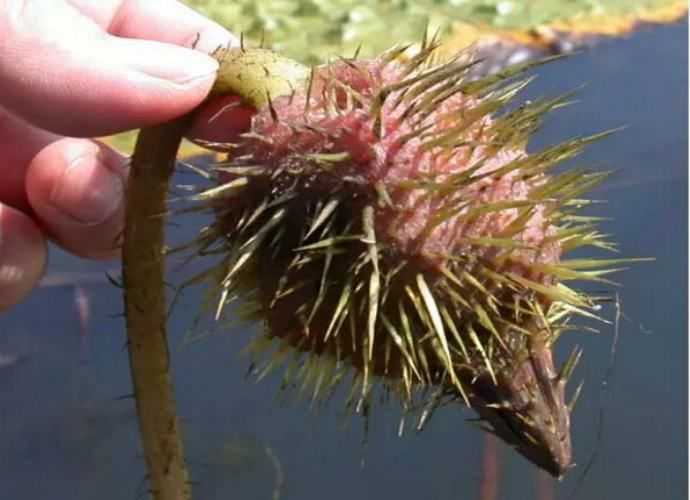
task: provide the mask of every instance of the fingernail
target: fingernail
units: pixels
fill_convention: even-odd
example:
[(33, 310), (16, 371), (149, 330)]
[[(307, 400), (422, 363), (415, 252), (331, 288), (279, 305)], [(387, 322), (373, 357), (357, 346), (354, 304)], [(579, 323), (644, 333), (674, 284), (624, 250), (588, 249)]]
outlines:
[(180, 85), (186, 85), (202, 79), (210, 78), (218, 70), (218, 62), (210, 56), (199, 51), (178, 47), (160, 47), (152, 57), (146, 57), (138, 69), (149, 76)]
[(235, 46), (239, 46), (239, 40), (227, 30), (215, 24), (214, 26), (198, 34), (194, 41), (194, 49), (209, 54), (220, 48)]
[[(21, 266), (17, 265), (16, 260), (12, 258), (12, 253), (11, 242), (3, 242), (2, 235), (2, 228), (0, 225), (0, 291), (11, 289), (21, 283), (22, 280), (25, 274)], [(0, 296), (0, 311), (4, 309), (3, 303), (6, 302), (2, 296)]]
[(39, 280), (45, 268), (45, 243), (37, 226), (30, 221), (26, 215), (14, 209), (0, 204), (0, 248), (0, 313), (26, 297)]
[(102, 223), (113, 215), (123, 202), (124, 190), (124, 184), (122, 178), (113, 172), (102, 162), (92, 156), (82, 156), (73, 160), (66, 168), (61, 177), (53, 188), (50, 200), (54, 208), (78, 223), (90, 225)]

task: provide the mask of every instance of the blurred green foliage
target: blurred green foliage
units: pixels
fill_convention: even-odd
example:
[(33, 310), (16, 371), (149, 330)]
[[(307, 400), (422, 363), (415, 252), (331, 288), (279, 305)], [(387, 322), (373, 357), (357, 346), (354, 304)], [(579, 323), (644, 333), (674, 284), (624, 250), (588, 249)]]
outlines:
[(432, 31), (439, 28), (442, 34), (452, 31), (452, 24), (458, 21), (508, 29), (524, 30), (551, 22), (589, 14), (617, 16), (667, 6), (671, 0), (400, 0), (185, 0), (188, 4), (238, 33), (242, 32), (252, 40), (259, 40), (264, 36), (271, 47), (305, 63), (318, 63), (334, 55), (351, 55), (361, 43), (363, 55), (377, 53), (398, 42), (417, 41), (428, 23)]

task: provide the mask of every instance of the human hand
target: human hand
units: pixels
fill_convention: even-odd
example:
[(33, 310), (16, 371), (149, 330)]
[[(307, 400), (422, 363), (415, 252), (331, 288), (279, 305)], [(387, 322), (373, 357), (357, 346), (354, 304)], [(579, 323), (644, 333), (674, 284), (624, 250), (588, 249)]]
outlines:
[(51, 239), (70, 252), (83, 257), (103, 259), (119, 256), (116, 242), (122, 229), (124, 210), (123, 194), (127, 170), (127, 159), (100, 142), (88, 139), (166, 121), (193, 109), (203, 101), (213, 84), (218, 63), (207, 54), (220, 45), (235, 44), (236, 38), (221, 27), (175, 0), (6, 0), (0, 4), (0, 200), (0, 312), (24, 299), (43, 274), (47, 257), (46, 239)]

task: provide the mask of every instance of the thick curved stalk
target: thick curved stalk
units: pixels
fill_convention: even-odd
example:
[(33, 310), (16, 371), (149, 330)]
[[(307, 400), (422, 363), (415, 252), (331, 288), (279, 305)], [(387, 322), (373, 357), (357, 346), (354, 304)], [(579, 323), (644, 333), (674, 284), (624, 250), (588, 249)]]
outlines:
[[(130, 366), (143, 446), (153, 498), (157, 500), (191, 500), (191, 492), (174, 400), (167, 340), (167, 304), (164, 285), (165, 267), (164, 260), (166, 199), (180, 141), (194, 113), (174, 121), (142, 130), (138, 136), (133, 156), (126, 196), (127, 201), (123, 249), (123, 281)], [(230, 93), (240, 96), (244, 102), (259, 109), (274, 97), (288, 93), (307, 75), (307, 68), (267, 50), (257, 49), (226, 49), (216, 54), (220, 62), (220, 70), (211, 94), (216, 95)]]
[(153, 498), (157, 500), (190, 500), (191, 494), (173, 395), (170, 372), (166, 330), (167, 306), (164, 284), (165, 267), (164, 250), (164, 230), (167, 194), (178, 148), (188, 120), (183, 118), (166, 124), (142, 130), (139, 135), (133, 156), (126, 196), (127, 202), (123, 249), (123, 280), (130, 366), (142, 440)]

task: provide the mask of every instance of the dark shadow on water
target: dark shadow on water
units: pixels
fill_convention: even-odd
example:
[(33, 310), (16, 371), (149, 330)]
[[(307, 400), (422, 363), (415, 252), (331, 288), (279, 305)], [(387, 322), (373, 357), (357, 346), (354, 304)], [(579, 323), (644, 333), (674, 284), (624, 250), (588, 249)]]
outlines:
[[(583, 160), (597, 168), (621, 170), (596, 195), (609, 203), (594, 209), (614, 218), (603, 229), (615, 235), (623, 256), (655, 256), (657, 262), (637, 265), (619, 276), (624, 314), (614, 370), (607, 397), (602, 442), (596, 441), (600, 404), (599, 384), (608, 364), (612, 329), (603, 325), (601, 334), (572, 334), (562, 344), (563, 352), (575, 342), (585, 347), (585, 359), (576, 373), (587, 381), (574, 416), (575, 456), (582, 465), (598, 445), (598, 455), (576, 499), (673, 500), (683, 498), (687, 489), (687, 281), (687, 28), (686, 24), (645, 30), (625, 40), (606, 42), (589, 52), (541, 69), (528, 95), (555, 94), (588, 83), (579, 95), (580, 102), (551, 116), (534, 144), (542, 144), (626, 124), (628, 128), (590, 150)], [(282, 405), (275, 401), (278, 378), (257, 384), (244, 379), (247, 361), (239, 356), (250, 330), (238, 327), (177, 349), (196, 312), (197, 294), (190, 291), (180, 303), (173, 321), (175, 377), (198, 499), (272, 499), (277, 487), (285, 499), (464, 499), (479, 499), (484, 436), (462, 421), (471, 414), (453, 407), (440, 410), (423, 434), (397, 438), (397, 408), (385, 408), (373, 414), (367, 447), (362, 445), (362, 424), (357, 418), (343, 431), (339, 404), (311, 413), (305, 401)], [(30, 299), (0, 319), (0, 353), (19, 356), (17, 363), (0, 368), (0, 497), (10, 499), (132, 499), (143, 491), (144, 468), (138, 445), (132, 400), (125, 397), (130, 390), (122, 320), (112, 317), (122, 311), (119, 291), (104, 281), (82, 284), (90, 298), (90, 327), (85, 341), (75, 306), (75, 287), (69, 283), (39, 289)], [(533, 468), (500, 444), (497, 449), (500, 482), (496, 485), (497, 499), (568, 498), (578, 479), (578, 469), (559, 485), (538, 479)], [(51, 272), (96, 271), (104, 267), (54, 253)], [(176, 230), (180, 233), (194, 231), (191, 225)]]

